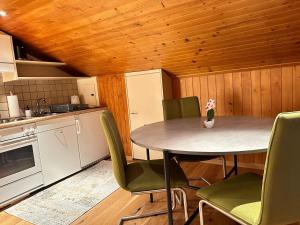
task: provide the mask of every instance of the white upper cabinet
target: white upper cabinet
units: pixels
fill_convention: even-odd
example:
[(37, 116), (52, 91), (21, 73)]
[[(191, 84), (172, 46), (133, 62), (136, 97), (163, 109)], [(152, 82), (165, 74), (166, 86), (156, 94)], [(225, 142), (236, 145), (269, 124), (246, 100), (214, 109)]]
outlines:
[(95, 77), (89, 77), (91, 78), (86, 78), (78, 79), (77, 82), (79, 95), (81, 103), (86, 104), (87, 104), (92, 107), (97, 106), (99, 106), (99, 101), (97, 83), (97, 78)]
[(5, 82), (23, 79), (67, 79), (72, 78), (77, 79), (78, 77), (73, 76), (74, 74), (67, 73), (62, 66), (66, 66), (66, 63), (60, 62), (48, 62), (37, 60), (15, 60), (13, 44), (12, 37), (6, 34), (0, 33), (0, 75), (2, 72), (3, 82)]
[(8, 35), (0, 34), (0, 63), (13, 63), (15, 62), (14, 58), (14, 54), (12, 41), (12, 37)]

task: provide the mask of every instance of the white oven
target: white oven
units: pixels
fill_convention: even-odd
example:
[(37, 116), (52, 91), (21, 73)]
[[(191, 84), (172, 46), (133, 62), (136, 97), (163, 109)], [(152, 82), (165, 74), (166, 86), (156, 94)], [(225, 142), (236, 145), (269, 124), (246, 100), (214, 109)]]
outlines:
[(43, 184), (43, 180), (41, 170), (41, 166), (38, 147), (38, 143), (36, 135), (36, 129), (35, 125), (30, 124), (22, 126), (4, 129), (0, 129), (0, 203), (9, 199), (25, 193)]

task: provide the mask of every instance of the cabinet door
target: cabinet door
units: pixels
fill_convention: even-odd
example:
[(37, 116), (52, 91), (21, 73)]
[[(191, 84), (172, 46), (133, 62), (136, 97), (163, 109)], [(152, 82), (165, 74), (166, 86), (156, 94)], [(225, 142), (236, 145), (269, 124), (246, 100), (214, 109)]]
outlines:
[[(135, 130), (135, 129), (145, 125), (163, 120), (163, 114), (162, 103), (163, 95), (161, 73), (154, 73), (152, 74), (147, 74), (143, 75), (131, 76), (126, 77), (127, 90), (129, 109), (130, 125), (131, 131)], [(132, 143), (133, 157), (137, 159), (146, 159), (146, 153), (145, 149), (138, 146)], [(151, 151), (151, 158), (161, 158), (162, 156), (160, 152), (156, 151)]]
[(52, 130), (46, 131), (38, 134), (38, 138), (40, 155), (45, 185), (48, 185), (59, 180), (80, 170), (81, 169), (80, 164), (78, 149), (78, 145), (75, 125), (69, 126)]
[(14, 63), (14, 55), (12, 41), (11, 36), (7, 35), (0, 35), (0, 62), (5, 63)]
[(87, 166), (87, 165), (92, 163), (108, 155), (109, 153), (108, 148), (104, 134), (102, 128), (100, 124), (100, 120), (99, 111), (94, 112), (81, 114), (76, 118), (78, 138), (81, 167)]

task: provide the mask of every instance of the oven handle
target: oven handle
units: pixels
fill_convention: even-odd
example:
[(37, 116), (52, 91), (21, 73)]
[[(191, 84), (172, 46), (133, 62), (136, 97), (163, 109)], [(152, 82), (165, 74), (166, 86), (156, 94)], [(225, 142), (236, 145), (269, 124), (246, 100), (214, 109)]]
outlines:
[[(35, 136), (30, 138), (27, 137), (21, 140), (20, 139), (16, 140), (10, 141), (0, 144), (0, 153), (8, 151), (7, 150), (7, 148), (13, 147), (17, 145), (17, 146), (22, 145), (29, 143), (32, 143), (37, 141), (37, 137)], [(6, 149), (3, 149), (4, 148)]]

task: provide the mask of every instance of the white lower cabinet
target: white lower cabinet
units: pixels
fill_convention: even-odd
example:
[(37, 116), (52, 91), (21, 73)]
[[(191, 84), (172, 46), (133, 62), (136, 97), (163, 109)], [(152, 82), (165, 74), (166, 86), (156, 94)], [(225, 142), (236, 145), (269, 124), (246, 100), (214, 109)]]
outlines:
[(79, 151), (80, 157), (81, 167), (84, 167), (104, 157), (109, 155), (108, 145), (107, 144), (102, 128), (100, 124), (100, 111), (95, 111), (97, 112), (93, 112), (81, 114), (75, 117), (76, 119), (77, 132), (78, 136), (78, 141)]
[(78, 148), (77, 135), (76, 131), (75, 120), (73, 116), (63, 118), (50, 120), (42, 122), (37, 124), (39, 146), (42, 169), (45, 185), (48, 185), (72, 174), (80, 170), (81, 170)]

